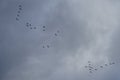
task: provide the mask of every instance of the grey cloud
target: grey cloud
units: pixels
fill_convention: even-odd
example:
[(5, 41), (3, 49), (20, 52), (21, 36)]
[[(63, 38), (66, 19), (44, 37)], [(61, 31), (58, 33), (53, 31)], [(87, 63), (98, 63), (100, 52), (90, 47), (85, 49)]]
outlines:
[[(107, 68), (101, 69), (94, 73), (90, 75), (84, 68), (84, 67), (89, 59), (96, 65), (100, 66), (107, 62), (108, 63), (111, 61), (115, 61), (119, 60), (114, 58), (119, 56), (119, 18), (119, 10), (118, 12), (119, 6), (115, 5), (114, 1), (106, 0), (91, 0), (93, 1), (85, 0), (70, 0), (72, 1), (64, 0), (55, 0), (49, 1), (51, 0), (19, 1), (12, 0), (10, 1), (5, 1), (1, 0), (1, 6), (0, 13), (1, 11), (0, 18), (1, 16), (0, 23), (1, 21), (0, 28), (0, 65), (0, 79), (3, 80), (60, 80), (87, 80), (90, 78), (95, 78), (99, 80), (101, 79), (106, 80), (111, 76), (113, 71), (118, 74), (117, 70), (119, 70), (119, 63), (115, 64), (118, 66), (114, 66)], [(23, 4), (23, 10), (20, 22), (16, 22), (15, 19), (17, 12), (17, 8), (18, 4)], [(31, 22), (33, 26), (35, 26), (38, 28), (36, 30), (32, 30), (28, 29), (24, 26), (26, 22)], [(43, 49), (41, 45), (45, 45), (50, 44), (50, 49)], [(54, 34), (56, 30), (60, 30), (60, 34), (55, 38)], [(44, 24), (46, 27), (46, 32), (42, 32), (41, 29)], [(117, 76), (112, 76), (111, 79), (115, 77), (120, 78)]]

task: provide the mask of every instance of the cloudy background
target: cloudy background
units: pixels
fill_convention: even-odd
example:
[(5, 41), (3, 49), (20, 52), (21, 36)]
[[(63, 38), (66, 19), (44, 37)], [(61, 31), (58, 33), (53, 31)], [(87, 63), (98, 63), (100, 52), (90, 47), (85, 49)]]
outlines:
[[(120, 40), (119, 36), (120, 34), (120, 23), (119, 25), (120, 17), (120, 0), (0, 0), (0, 80), (120, 80), (120, 67)], [(99, 71), (94, 71), (91, 75), (85, 67), (88, 63), (88, 61), (91, 61), (94, 67), (96, 67)], [(18, 5), (22, 5), (23, 9), (20, 14), (20, 21), (15, 20), (17, 13), (18, 9)], [(30, 29), (25, 26), (25, 22), (30, 22), (32, 25), (37, 27), (37, 29)], [(100, 65), (108, 64), (114, 61), (115, 65), (105, 67), (102, 69), (99, 68)], [(60, 32), (56, 38), (54, 34), (58, 29)], [(42, 46), (49, 44), (51, 48), (42, 48)], [(46, 31), (42, 32), (42, 26), (46, 25)]]

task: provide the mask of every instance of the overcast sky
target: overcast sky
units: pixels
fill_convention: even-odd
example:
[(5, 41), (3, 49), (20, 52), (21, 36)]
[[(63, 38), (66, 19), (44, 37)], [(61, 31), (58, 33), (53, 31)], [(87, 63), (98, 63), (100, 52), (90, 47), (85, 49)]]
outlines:
[[(120, 80), (120, 75), (119, 77), (120, 71), (120, 37), (119, 39), (120, 31), (120, 1), (118, 0), (0, 0), (0, 80)], [(87, 68), (92, 66), (93, 70), (90, 70)], [(31, 24), (31, 26), (26, 26), (27, 23)]]

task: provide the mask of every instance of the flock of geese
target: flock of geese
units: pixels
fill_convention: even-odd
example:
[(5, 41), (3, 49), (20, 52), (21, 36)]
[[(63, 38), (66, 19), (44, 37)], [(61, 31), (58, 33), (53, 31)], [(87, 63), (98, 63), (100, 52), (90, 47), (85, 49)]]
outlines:
[(88, 61), (88, 65), (85, 66), (85, 67), (88, 71), (90, 74), (94, 72), (100, 70), (98, 69), (102, 69), (109, 66), (115, 65), (115, 62), (111, 62), (107, 64), (107, 63), (103, 65), (98, 66), (98, 68), (94, 67), (94, 66), (91, 61)]
[(19, 21), (20, 19), (20, 15), (22, 11), (22, 5), (20, 5), (19, 4), (17, 13), (16, 17), (16, 21)]
[[(20, 22), (20, 21), (23, 21), (21, 20), (21, 14), (23, 12), (23, 6), (21, 4), (18, 5), (18, 10), (17, 10), (17, 14), (16, 14), (16, 21)], [(32, 25), (32, 23), (28, 22), (27, 20), (26, 22), (23, 22), (25, 24), (24, 26), (26, 26), (26, 28), (31, 30), (35, 30), (38, 29), (39, 26), (34, 26), (34, 25)], [(52, 36), (51, 35), (49, 39), (53, 39), (51, 37), (58, 37), (60, 33), (60, 30), (59, 29), (54, 32)], [(44, 42), (47, 42), (48, 40), (44, 40), (44, 42), (43, 43), (44, 45), (42, 46), (42, 48), (50, 48), (50, 45), (48, 45), (47, 43), (45, 45)], [(40, 26), (43, 32), (46, 32), (47, 30), (46, 30), (46, 26), (44, 25), (42, 27)], [(49, 44), (50, 44), (50, 43)]]
[[(108, 71), (107, 72), (109, 71), (105, 69), (111, 69), (109, 68), (118, 64), (119, 63), (115, 61), (107, 62), (109, 63), (104, 63), (100, 65), (98, 64), (93, 64), (90, 60), (89, 62), (88, 60), (87, 65), (84, 66), (84, 67), (89, 75), (88, 76), (90, 80), (102, 80), (100, 79), (108, 77), (106, 78), (108, 78), (112, 76), (107, 76), (105, 77), (102, 72), (102, 74), (101, 75), (101, 71), (104, 72)], [(108, 72), (108, 74), (109, 74), (109, 73)], [(113, 74), (113, 76), (114, 76), (114, 75)], [(107, 79), (107, 80), (108, 80), (109, 79)], [(113, 79), (112, 78), (112, 80), (113, 80)]]
[[(115, 65), (115, 62), (111, 62), (107, 64), (101, 65), (98, 67), (97, 68), (93, 66), (92, 62), (90, 61), (88, 61), (87, 66), (86, 64), (85, 69), (87, 69), (87, 71), (91, 74), (94, 72), (100, 70), (98, 69), (102, 69), (109, 66)], [(18, 9), (16, 17), (16, 21), (20, 21), (21, 14), (23, 9), (22, 5), (18, 5)], [(33, 26), (31, 23), (27, 22), (25, 24), (26, 28), (28, 28), (32, 30), (32, 29), (36, 30), (38, 27)], [(52, 36), (56, 37), (59, 36), (60, 30), (56, 30), (55, 34), (54, 32)], [(41, 47), (44, 48), (50, 48), (50, 46), (51, 45), (45, 44)], [(46, 26), (42, 26), (42, 30), (43, 32), (47, 31), (46, 28)]]

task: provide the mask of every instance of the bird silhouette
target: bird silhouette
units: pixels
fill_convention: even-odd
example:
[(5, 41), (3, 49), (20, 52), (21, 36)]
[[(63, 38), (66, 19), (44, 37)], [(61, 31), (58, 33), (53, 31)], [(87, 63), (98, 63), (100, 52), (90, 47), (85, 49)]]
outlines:
[(19, 13), (18, 15), (17, 13), (17, 17), (20, 17)]
[(45, 48), (45, 46), (42, 47)]
[(20, 13), (20, 11), (17, 12)]
[(20, 21), (18, 20), (20, 19), (16, 18), (17, 21)]
[(100, 68), (103, 68), (103, 66), (100, 66)]
[(54, 35), (57, 36), (56, 32)]
[(51, 46), (47, 45), (47, 49), (48, 48)]
[(45, 26), (42, 27), (45, 28)]
[(19, 10), (22, 10), (22, 8), (19, 8)]
[(22, 5), (19, 5), (19, 7), (22, 7)]

